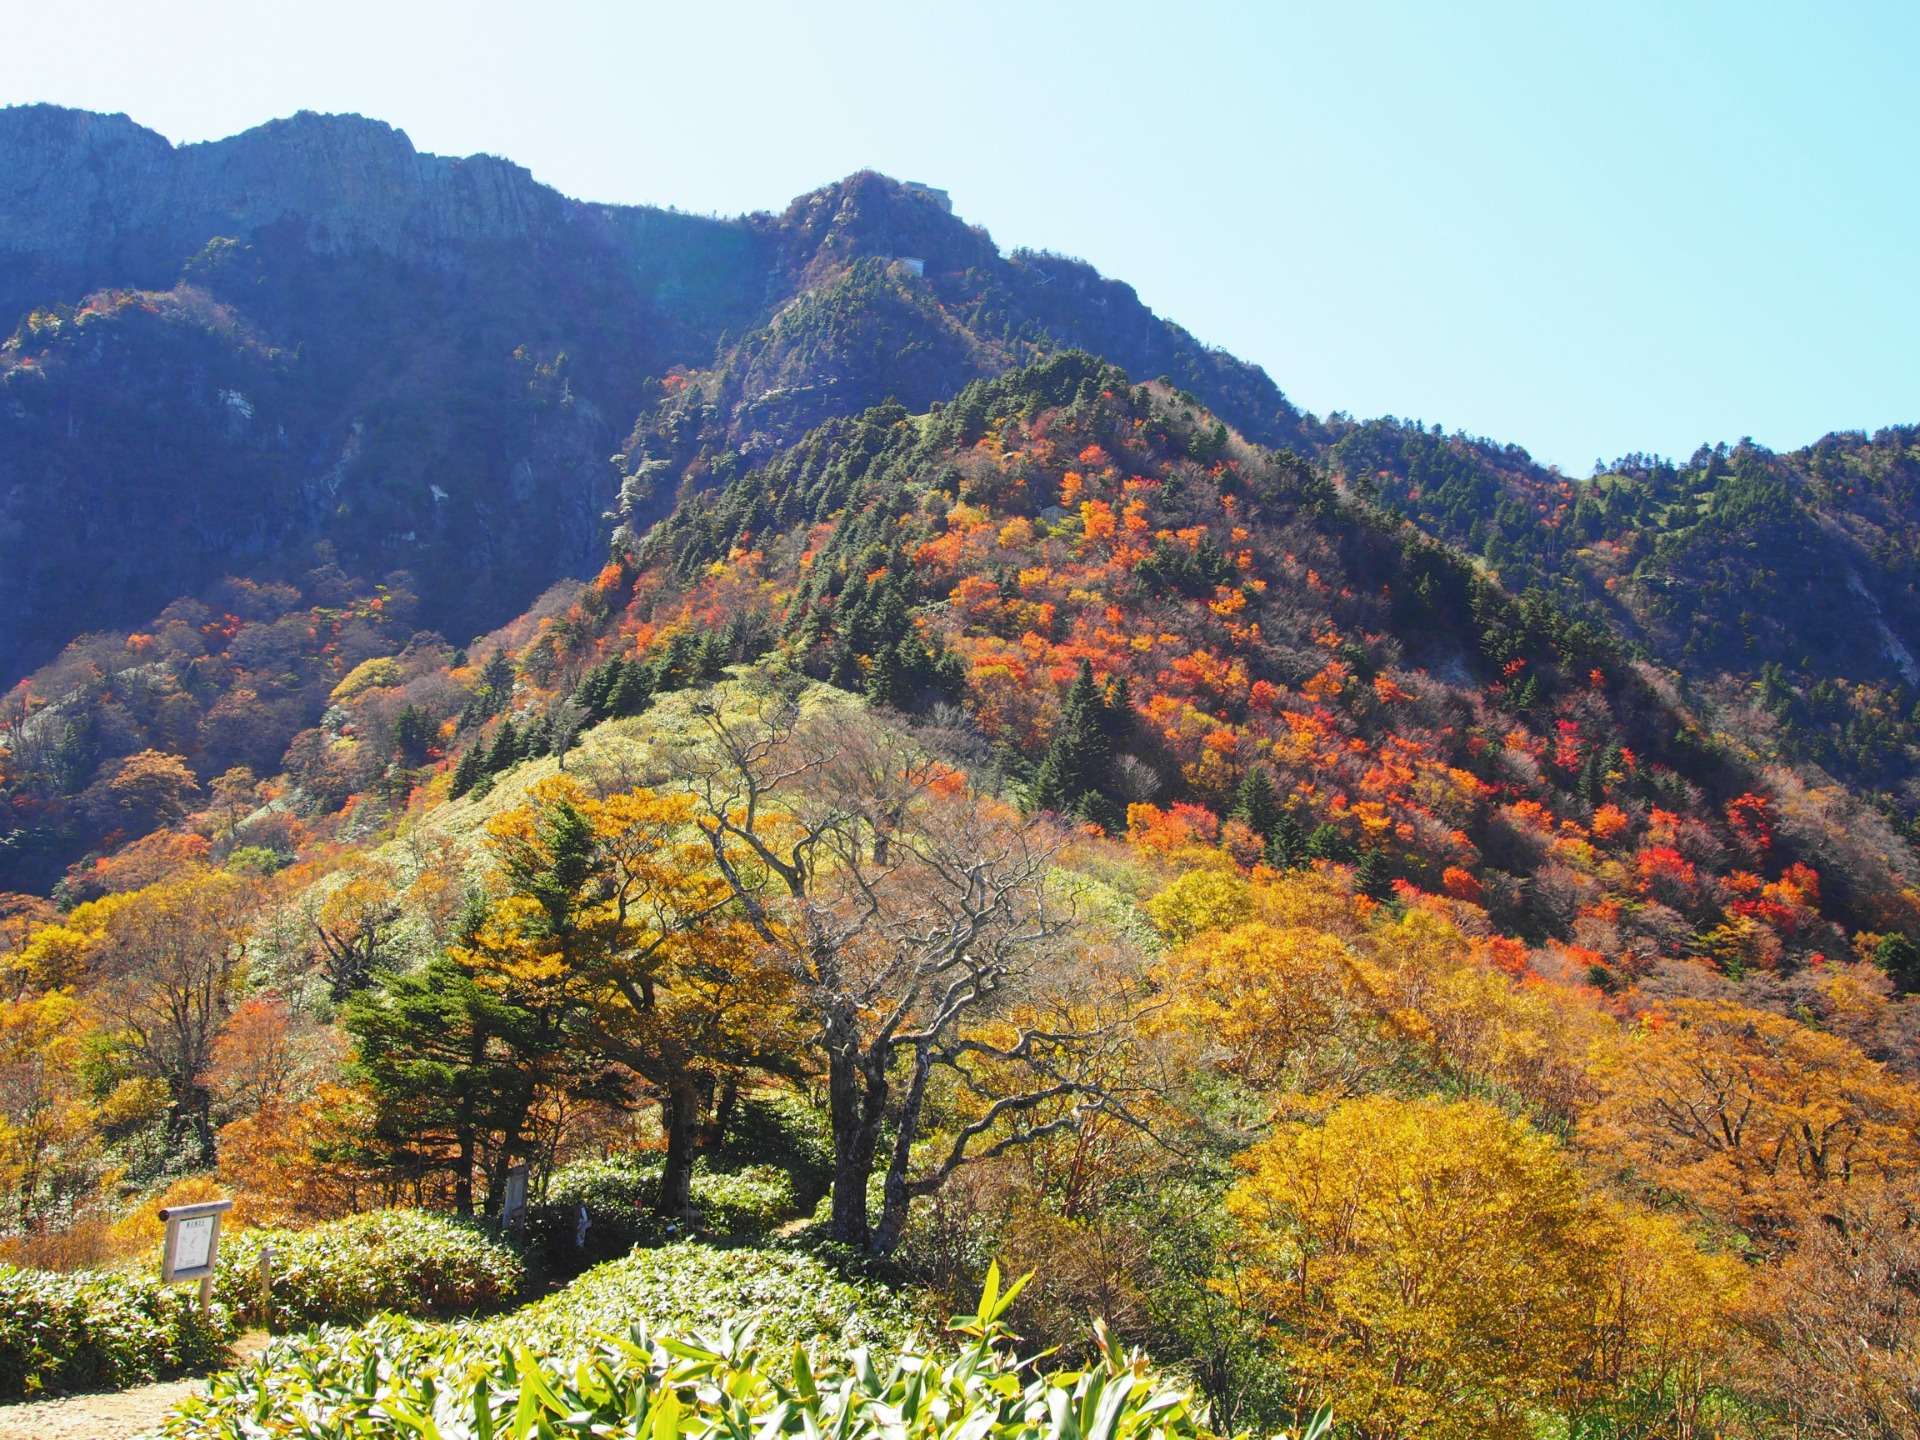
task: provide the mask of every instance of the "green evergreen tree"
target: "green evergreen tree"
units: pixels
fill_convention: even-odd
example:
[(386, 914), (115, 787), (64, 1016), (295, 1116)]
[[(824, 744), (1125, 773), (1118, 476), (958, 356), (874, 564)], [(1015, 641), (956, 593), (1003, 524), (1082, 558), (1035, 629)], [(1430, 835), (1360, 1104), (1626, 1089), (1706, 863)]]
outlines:
[(434, 727), (431, 717), (421, 708), (410, 703), (401, 710), (394, 723), (393, 740), (395, 756), (408, 766), (419, 766), (424, 762), (434, 735)]
[(1130, 681), (1126, 675), (1118, 674), (1109, 679), (1105, 694), (1105, 732), (1116, 750), (1131, 738), (1135, 727), (1135, 715), (1131, 694)]
[(1064, 701), (1059, 728), (1037, 773), (1033, 788), (1033, 799), (1038, 808), (1096, 819), (1089, 811), (1089, 796), (1096, 809), (1107, 794), (1111, 756), (1107, 732), (1108, 717), (1104, 696), (1094, 677), (1090, 663), (1085, 660)]
[(898, 646), (884, 646), (873, 655), (865, 677), (864, 694), (873, 704), (902, 709), (901, 698), (904, 687)]
[(1297, 868), (1305, 864), (1308, 858), (1308, 837), (1300, 823), (1290, 814), (1282, 811), (1267, 838), (1266, 861), (1276, 868), (1284, 870)]
[(1256, 765), (1248, 771), (1239, 785), (1230, 815), (1245, 822), (1263, 840), (1271, 840), (1283, 814), (1278, 792), (1266, 767)]
[(1382, 851), (1369, 847), (1361, 852), (1355, 864), (1355, 887), (1358, 892), (1377, 900), (1386, 899), (1391, 893), (1391, 873), (1386, 857)]
[(619, 717), (637, 715), (646, 708), (652, 694), (652, 676), (648, 668), (637, 660), (631, 660), (621, 666), (607, 696), (607, 714)]
[(468, 793), (486, 772), (480, 746), (476, 744), (467, 748), (462, 754), (455, 768), (449, 794), (456, 799)]
[(382, 973), (374, 987), (347, 1000), (341, 1020), (354, 1041), (356, 1060), (348, 1073), (373, 1096), (374, 1119), (371, 1131), (358, 1142), (363, 1157), (403, 1176), (425, 1177), (437, 1171), (451, 1171), (456, 1211), (464, 1217), (474, 1214), (474, 1178), (483, 1163), (517, 1144), (534, 1096), (522, 1051), (531, 1032), (531, 1017), (482, 986), (455, 959), (440, 956), (415, 973)]
[(612, 703), (612, 692), (625, 673), (625, 662), (616, 657), (593, 667), (583, 676), (574, 697), (590, 717), (597, 720), (615, 712)]
[(482, 669), (480, 692), (487, 716), (498, 714), (511, 700), (515, 676), (512, 664), (503, 650), (495, 650)]
[(1340, 863), (1347, 863), (1353, 857), (1353, 848), (1344, 833), (1332, 824), (1324, 822), (1314, 828), (1306, 838), (1305, 852), (1308, 859), (1322, 859)]
[(487, 752), (484, 767), (488, 774), (497, 774), (511, 768), (520, 758), (519, 739), (511, 718), (502, 721)]
[(1875, 947), (1874, 959), (1902, 993), (1920, 992), (1920, 946), (1903, 934), (1894, 933), (1884, 936)]

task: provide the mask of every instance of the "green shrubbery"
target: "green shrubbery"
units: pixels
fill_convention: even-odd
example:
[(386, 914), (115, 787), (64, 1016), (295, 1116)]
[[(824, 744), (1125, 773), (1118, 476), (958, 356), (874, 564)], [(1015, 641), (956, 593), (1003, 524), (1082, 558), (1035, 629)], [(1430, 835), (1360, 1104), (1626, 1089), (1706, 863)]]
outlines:
[[(662, 1244), (685, 1235), (689, 1227), (663, 1219), (654, 1212), (663, 1170), (658, 1157), (621, 1155), (575, 1162), (557, 1169), (549, 1180), (546, 1201), (529, 1208), (525, 1242), (528, 1253), (545, 1274), (569, 1274), (624, 1254), (637, 1246)], [(699, 1231), (721, 1238), (738, 1239), (763, 1235), (801, 1210), (800, 1183), (789, 1168), (768, 1163), (714, 1171), (703, 1156), (690, 1188)], [(579, 1209), (585, 1205), (589, 1222), (583, 1244), (577, 1245)], [(794, 1154), (791, 1149), (776, 1146), (775, 1154)], [(723, 1150), (720, 1164), (730, 1160)]]
[(218, 1305), (210, 1317), (201, 1315), (194, 1287), (164, 1287), (153, 1279), (110, 1273), (57, 1274), (0, 1265), (0, 1397), (11, 1398), (42, 1391), (121, 1387), (211, 1366), (220, 1360), (233, 1331), (231, 1315)]
[[(845, 1281), (817, 1260), (796, 1253), (684, 1244), (643, 1251), (597, 1268), (546, 1300), (478, 1324), (428, 1323), (383, 1317), (357, 1330), (329, 1328), (276, 1341), (254, 1366), (213, 1380), (208, 1398), (187, 1402), (162, 1432), (173, 1439), (297, 1434), (311, 1439), (485, 1434), (475, 1420), (476, 1399), (484, 1396), (497, 1437), (588, 1433), (584, 1421), (562, 1427), (559, 1415), (585, 1413), (597, 1423), (635, 1422), (654, 1402), (669, 1352), (636, 1335), (733, 1336), (729, 1352), (741, 1360), (738, 1382), (749, 1385), (758, 1362), (738, 1338), (751, 1321), (755, 1346), (777, 1357), (783, 1383), (795, 1373), (787, 1354), (797, 1345), (838, 1352), (858, 1345), (883, 1356), (900, 1352), (917, 1326), (913, 1307), (882, 1286)], [(577, 1404), (566, 1398), (577, 1376), (599, 1375), (599, 1399)], [(286, 1428), (294, 1411), (310, 1417), (300, 1429)], [(677, 1434), (704, 1430), (689, 1414)], [(670, 1341), (672, 1355), (683, 1358), (693, 1347)], [(704, 1404), (689, 1391), (678, 1402), (694, 1407)], [(544, 1418), (553, 1429), (535, 1430), (534, 1417)], [(559, 1413), (545, 1407), (549, 1399), (568, 1407)], [(836, 1367), (822, 1382), (847, 1373)]]
[[(563, 1435), (658, 1436), (835, 1435), (847, 1440), (1021, 1440), (1041, 1434), (1108, 1440), (1201, 1440), (1208, 1433), (1188, 1394), (1099, 1334), (1089, 1368), (1048, 1373), (1014, 1354), (1000, 1318), (1017, 1287), (1003, 1295), (992, 1275), (977, 1315), (957, 1318), (955, 1343), (891, 1361), (863, 1347), (857, 1329), (834, 1345), (802, 1346), (802, 1337), (840, 1333), (837, 1313), (856, 1319), (871, 1296), (840, 1312), (839, 1282), (799, 1257), (688, 1246), (633, 1256), (666, 1267), (645, 1279), (633, 1325), (557, 1338), (537, 1327), (522, 1332), (515, 1316), (473, 1332), (384, 1320), (356, 1332), (331, 1331), (279, 1343), (253, 1368), (215, 1378), (207, 1398), (191, 1400), (170, 1416), (161, 1433), (169, 1440), (229, 1440), (283, 1434), (318, 1440), (417, 1440), (430, 1436), (477, 1435), (516, 1440)], [(717, 1307), (707, 1299), (710, 1285), (728, 1286), (743, 1262), (761, 1276)]]
[(703, 1333), (758, 1317), (765, 1343), (829, 1341), (897, 1351), (915, 1326), (915, 1311), (906, 1299), (881, 1285), (844, 1279), (818, 1259), (796, 1252), (687, 1243), (636, 1251), (626, 1258), (596, 1267), (553, 1296), (471, 1330), (475, 1338), (507, 1345), (525, 1345), (544, 1353), (561, 1353), (600, 1331), (623, 1333), (633, 1323), (672, 1333)]
[(797, 1093), (764, 1090), (738, 1100), (710, 1163), (715, 1172), (770, 1165), (784, 1170), (791, 1176), (796, 1193), (796, 1209), (809, 1209), (828, 1190), (832, 1176), (833, 1148), (830, 1124), (825, 1112)]
[[(574, 1162), (555, 1171), (549, 1179), (546, 1202), (529, 1207), (524, 1242), (530, 1258), (544, 1275), (566, 1275), (623, 1256), (639, 1245), (657, 1245), (672, 1237), (672, 1228), (652, 1210), (658, 1197), (662, 1168), (658, 1159), (632, 1155)], [(587, 1208), (589, 1222), (583, 1243), (576, 1244), (580, 1206)]]
[(798, 1197), (792, 1177), (783, 1169), (765, 1165), (744, 1168), (730, 1173), (696, 1174), (692, 1184), (693, 1200), (705, 1228), (720, 1237), (738, 1237), (763, 1234), (798, 1211)]
[[(444, 1215), (396, 1210), (353, 1216), (300, 1231), (240, 1231), (224, 1239), (216, 1294), (239, 1315), (277, 1331), (324, 1323), (358, 1321), (382, 1310), (414, 1315), (464, 1314), (497, 1308), (517, 1297), (525, 1282), (524, 1266), (514, 1252), (476, 1227)], [(258, 1255), (266, 1244), (274, 1249), (271, 1312), (263, 1305), (258, 1282)]]

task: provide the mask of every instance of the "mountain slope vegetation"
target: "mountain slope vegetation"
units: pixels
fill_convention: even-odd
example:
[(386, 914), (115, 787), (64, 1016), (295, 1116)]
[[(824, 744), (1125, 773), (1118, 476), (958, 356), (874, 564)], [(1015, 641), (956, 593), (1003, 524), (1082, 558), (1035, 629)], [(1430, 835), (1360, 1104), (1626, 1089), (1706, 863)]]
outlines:
[[(31, 106), (0, 110), (0, 181), (16, 199), (0, 229), (0, 329), (0, 599), (13, 619), (0, 637), (0, 675), (10, 681), (84, 627), (131, 622), (230, 573), (286, 580), (326, 560), (415, 590), (433, 626), (462, 635), (503, 622), (559, 577), (590, 574), (605, 556), (602, 515), (618, 498), (620, 436), (664, 426), (706, 451), (786, 440), (830, 415), (858, 411), (898, 390), (919, 406), (1058, 344), (1088, 344), (1150, 373), (1173, 372), (1266, 439), (1291, 436), (1301, 420), (1263, 373), (1202, 346), (1089, 269), (1046, 257), (1006, 256), (923, 192), (865, 173), (801, 198), (784, 212), (726, 221), (568, 200), (503, 160), (419, 155), (401, 131), (356, 117), (297, 116), (224, 141), (177, 148), (123, 118)], [(106, 546), (126, 584), (69, 590), (62, 579), (94, 571)], [(694, 370), (720, 402), (690, 426), (681, 389)], [(876, 287), (874, 273), (905, 255), (926, 270)]]
[[(0, 222), (19, 323), (0, 357), (0, 530), (17, 682), (0, 703), (0, 1248), (67, 1338), (13, 1327), (23, 1385), (140, 1375), (98, 1331), (124, 1305), (174, 1329), (142, 1279), (157, 1203), (235, 1197), (220, 1308), (171, 1367), (203, 1368), (241, 1311), (299, 1331), (168, 1418), (168, 1435), (645, 1432), (806, 1423), (1081, 1432), (1531, 1439), (1913, 1434), (1920, 1111), (1920, 863), (1913, 848), (1912, 433), (1833, 437), (1794, 455), (1718, 446), (1679, 464), (1633, 455), (1573, 482), (1510, 448), (1409, 422), (1300, 415), (1259, 371), (1203, 347), (1076, 261), (998, 249), (926, 187), (863, 174), (738, 222), (571, 202), (502, 161), (424, 157), (385, 126), (309, 115), (210, 146), (174, 148), (120, 118), (0, 111), (0, 168), (35, 205)], [(252, 1260), (269, 1248), (290, 1267), (274, 1297), (256, 1295)], [(357, 1284), (356, 1245), (387, 1252), (380, 1283)], [(398, 1295), (434, 1319), (365, 1318)]]

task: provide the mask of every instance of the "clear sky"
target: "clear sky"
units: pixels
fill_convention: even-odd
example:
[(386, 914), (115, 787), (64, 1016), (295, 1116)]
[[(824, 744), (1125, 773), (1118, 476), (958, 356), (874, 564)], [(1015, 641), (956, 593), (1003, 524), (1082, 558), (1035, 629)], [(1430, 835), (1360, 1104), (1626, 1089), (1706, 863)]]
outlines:
[(1833, 430), (1920, 420), (1920, 84), (1920, 7), (1913, 4), (1390, 3), (802, 4), (305, 0), (0, 0), (0, 102), (43, 100), (126, 113), (178, 142), (218, 137), (302, 108), (367, 113), (403, 127), (422, 150), (505, 154), (571, 195), (729, 213), (767, 208), (864, 165), (941, 186), (1005, 248), (1027, 244), (1083, 256), (1207, 341), (1262, 364), (1297, 402), (1317, 412), (1392, 413), (1517, 442), (1574, 473), (1630, 449), (1686, 454), (1700, 441), (1750, 436), (1783, 449)]

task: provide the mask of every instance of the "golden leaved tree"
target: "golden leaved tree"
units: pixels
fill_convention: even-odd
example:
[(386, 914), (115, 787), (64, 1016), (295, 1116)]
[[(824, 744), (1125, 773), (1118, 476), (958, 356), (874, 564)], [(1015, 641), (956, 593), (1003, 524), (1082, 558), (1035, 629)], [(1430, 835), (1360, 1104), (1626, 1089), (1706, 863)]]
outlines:
[(1595, 1043), (1591, 1067), (1600, 1097), (1580, 1122), (1581, 1142), (1601, 1161), (1626, 1167), (1714, 1217), (1743, 1227), (1768, 1246), (1783, 1247), (1806, 1217), (1828, 1211), (1848, 1188), (1920, 1174), (1920, 1088), (1841, 1039), (1787, 1018), (1721, 1001), (1681, 1001)]
[(1593, 1243), (1606, 1223), (1587, 1200), (1578, 1174), (1555, 1144), (1486, 1104), (1371, 1097), (1341, 1102), (1319, 1124), (1287, 1124), (1245, 1156), (1246, 1177), (1230, 1193), (1228, 1207), (1258, 1249), (1251, 1288), (1268, 1311), (1291, 1372), (1313, 1404), (1331, 1400), (1367, 1440), (1506, 1440), (1531, 1436), (1529, 1415), (1570, 1386), (1604, 1278), (1605, 1247)]
[(468, 942), (453, 951), (483, 981), (522, 1001), (537, 994), (564, 1007), (567, 1023), (597, 1053), (638, 1075), (661, 1103), (667, 1147), (659, 1204), (664, 1214), (687, 1210), (699, 1121), (714, 1090), (749, 1071), (787, 1068), (796, 1045), (786, 975), (739, 914), (733, 892), (713, 870), (705, 837), (692, 825), (692, 798), (641, 788), (597, 798), (569, 777), (555, 777), (537, 786), (528, 805), (495, 817), (488, 839), (506, 886)]

